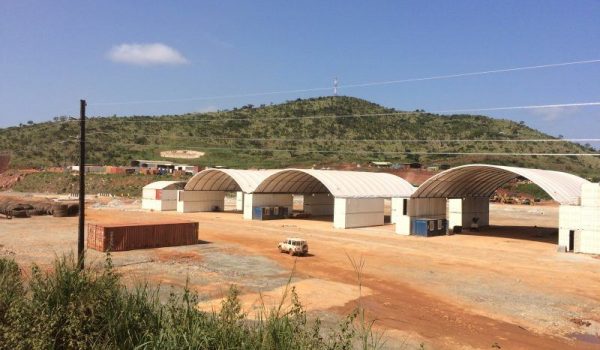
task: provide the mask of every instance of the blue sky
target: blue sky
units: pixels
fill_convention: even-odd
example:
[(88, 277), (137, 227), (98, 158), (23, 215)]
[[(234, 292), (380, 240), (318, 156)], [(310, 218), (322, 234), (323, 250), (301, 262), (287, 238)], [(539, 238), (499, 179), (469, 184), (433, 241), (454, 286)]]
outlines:
[[(97, 103), (194, 98), (332, 86), (333, 77), (338, 76), (341, 85), (584, 60), (600, 59), (600, 1), (213, 1), (49, 1), (1, 0), (0, 5), (0, 126), (16, 125), (30, 120), (43, 121), (59, 115), (78, 113), (78, 99), (89, 99), (89, 115), (171, 114), (229, 108), (250, 103), (255, 105), (332, 93), (327, 91), (170, 102), (115, 105), (93, 105)], [(600, 101), (600, 63), (437, 80), (368, 87), (340, 89), (340, 94), (364, 98), (386, 106), (409, 110), (420, 108), (431, 111), (441, 110)], [(600, 136), (600, 107), (570, 108), (487, 112), (491, 116), (519, 120), (554, 135), (583, 138)]]

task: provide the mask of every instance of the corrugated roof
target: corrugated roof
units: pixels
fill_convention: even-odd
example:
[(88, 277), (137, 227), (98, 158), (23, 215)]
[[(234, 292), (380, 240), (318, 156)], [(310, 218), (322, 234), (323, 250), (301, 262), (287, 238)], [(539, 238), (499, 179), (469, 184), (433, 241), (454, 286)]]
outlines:
[(181, 189), (185, 186), (186, 182), (182, 181), (158, 181), (149, 184), (143, 187), (145, 189)]
[(254, 192), (273, 193), (331, 193), (334, 197), (347, 198), (377, 198), (410, 197), (415, 190), (413, 186), (405, 180), (395, 175), (384, 173), (326, 170), (303, 169), (284, 169), (272, 174), (259, 185)]
[(253, 192), (260, 183), (269, 176), (277, 171), (275, 170), (249, 170), (227, 169), (206, 169), (196, 174), (190, 179), (185, 187), (185, 190), (192, 191), (241, 191), (249, 193)]
[(453, 168), (440, 173), (425, 181), (416, 191), (413, 195), (414, 198), (451, 198), (474, 197), (490, 197), (494, 191), (509, 181), (518, 177), (523, 177), (535, 183), (545, 191), (556, 201), (562, 204), (569, 204), (574, 205), (578, 204), (581, 196), (581, 186), (588, 181), (575, 175), (562, 172), (546, 170), (481, 164), (472, 164)]

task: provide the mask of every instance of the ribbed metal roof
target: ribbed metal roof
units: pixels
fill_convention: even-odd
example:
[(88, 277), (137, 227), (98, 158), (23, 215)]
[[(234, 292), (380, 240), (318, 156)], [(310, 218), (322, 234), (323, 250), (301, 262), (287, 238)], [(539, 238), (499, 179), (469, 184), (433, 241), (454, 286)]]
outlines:
[(377, 198), (410, 197), (416, 189), (409, 182), (395, 175), (384, 173), (305, 169), (284, 169), (276, 172), (268, 177), (258, 186), (254, 192), (271, 193), (292, 193), (296, 194), (309, 193), (331, 193), (334, 197), (345, 198)]
[(578, 204), (581, 196), (581, 186), (589, 181), (574, 175), (562, 172), (546, 170), (479, 164), (472, 164), (453, 168), (440, 173), (427, 180), (413, 194), (412, 198), (452, 198), (475, 197), (490, 197), (494, 191), (512, 179), (523, 177), (535, 183), (545, 191), (556, 201), (562, 204), (569, 204), (574, 205)]
[(196, 174), (190, 179), (185, 187), (185, 190), (204, 191), (242, 191), (248, 193), (254, 192), (257, 186), (265, 179), (277, 170), (248, 170), (226, 169), (206, 169)]
[(168, 189), (166, 190), (173, 189), (183, 189), (183, 188), (186, 183), (183, 181), (159, 181), (148, 184), (142, 188), (146, 189)]

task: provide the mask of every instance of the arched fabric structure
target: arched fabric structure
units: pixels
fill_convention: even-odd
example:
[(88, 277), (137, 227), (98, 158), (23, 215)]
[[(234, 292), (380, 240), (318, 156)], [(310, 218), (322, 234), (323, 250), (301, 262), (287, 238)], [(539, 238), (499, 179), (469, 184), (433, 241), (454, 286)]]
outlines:
[(456, 167), (437, 174), (423, 183), (413, 194), (412, 198), (454, 198), (477, 197), (490, 197), (494, 191), (512, 179), (523, 177), (531, 181), (539, 186), (550, 195), (553, 199), (561, 204), (577, 205), (581, 197), (581, 186), (589, 181), (574, 175), (562, 172), (536, 169), (479, 164)]
[(277, 171), (275, 170), (248, 170), (226, 169), (206, 169), (193, 176), (188, 182), (185, 187), (185, 191), (242, 191), (248, 193), (253, 192), (260, 183), (270, 175)]
[(288, 193), (297, 194), (320, 193), (329, 193), (338, 198), (381, 198), (410, 197), (416, 189), (410, 183), (400, 177), (391, 174), (383, 173), (348, 171), (302, 169), (285, 169), (276, 172), (268, 177), (256, 188), (255, 193)]
[(179, 190), (183, 189), (186, 183), (183, 181), (158, 181), (149, 184), (143, 187), (143, 189), (153, 189), (172, 190)]

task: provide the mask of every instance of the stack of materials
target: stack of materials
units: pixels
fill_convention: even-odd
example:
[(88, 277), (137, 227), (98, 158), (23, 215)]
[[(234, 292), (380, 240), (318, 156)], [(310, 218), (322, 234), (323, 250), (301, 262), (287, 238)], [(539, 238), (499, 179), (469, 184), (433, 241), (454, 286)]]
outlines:
[(4, 198), (0, 200), (0, 213), (7, 217), (24, 218), (41, 215), (52, 215), (55, 217), (64, 217), (77, 215), (79, 211), (79, 204), (74, 202), (69, 202), (61, 203), (49, 201), (45, 201), (25, 200), (17, 198)]
[(198, 228), (199, 224), (196, 222), (180, 222), (149, 224), (123, 223), (119, 224), (88, 224), (87, 247), (99, 251), (119, 251), (187, 245), (198, 244)]

